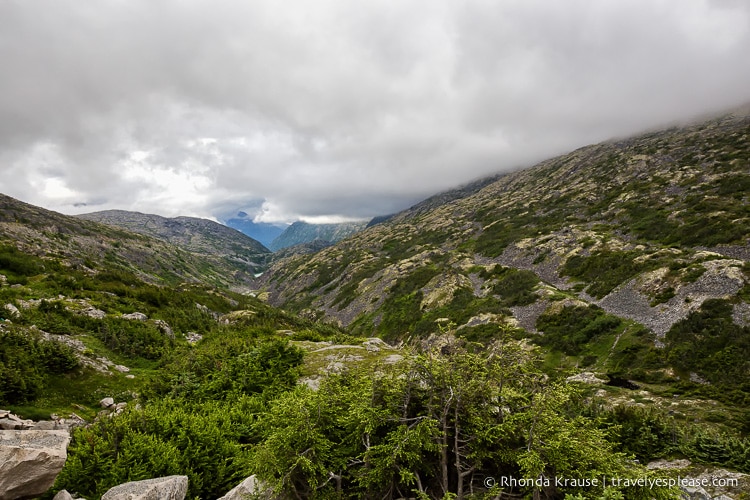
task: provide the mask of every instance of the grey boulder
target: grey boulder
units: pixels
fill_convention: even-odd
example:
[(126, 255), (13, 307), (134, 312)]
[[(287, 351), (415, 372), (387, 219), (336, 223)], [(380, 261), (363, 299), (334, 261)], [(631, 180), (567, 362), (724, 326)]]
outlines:
[(150, 479), (126, 483), (112, 488), (105, 493), (101, 498), (103, 500), (183, 500), (187, 492), (188, 484), (188, 477), (175, 475), (161, 478)]
[(2, 430), (0, 434), (0, 500), (6, 500), (38, 497), (51, 487), (62, 468), (67, 457), (67, 449), (70, 439), (68, 432), (63, 430)]
[(262, 498), (271, 498), (271, 490), (264, 483), (257, 479), (255, 475), (251, 475), (218, 500), (242, 500), (251, 496), (255, 497), (259, 496)]

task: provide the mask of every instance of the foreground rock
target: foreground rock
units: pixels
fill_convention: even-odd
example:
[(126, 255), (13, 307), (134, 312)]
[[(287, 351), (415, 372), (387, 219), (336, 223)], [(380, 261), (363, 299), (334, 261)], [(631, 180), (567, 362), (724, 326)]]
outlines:
[(242, 500), (248, 498), (261, 498), (266, 499), (271, 498), (271, 489), (253, 475), (245, 479), (245, 480), (218, 500)]
[(61, 430), (2, 430), (0, 434), (0, 500), (20, 499), (37, 497), (47, 491), (53, 484), (57, 476), (63, 467), (67, 456), (66, 450), (70, 440), (69, 432)]
[(107, 491), (101, 498), (103, 500), (184, 500), (188, 486), (188, 476), (167, 476), (169, 477), (151, 479), (127, 483), (114, 487)]

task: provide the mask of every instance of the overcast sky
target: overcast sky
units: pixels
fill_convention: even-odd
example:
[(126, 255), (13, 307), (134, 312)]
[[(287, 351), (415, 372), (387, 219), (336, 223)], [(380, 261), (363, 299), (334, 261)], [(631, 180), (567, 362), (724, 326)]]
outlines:
[(318, 220), (369, 217), (402, 209), (430, 195), (492, 173), (522, 167), (581, 146), (750, 102), (750, 2), (741, 0), (367, 0), (0, 0), (0, 192), (43, 207), (71, 214), (115, 208), (172, 216), (187, 215), (224, 219), (241, 209), (265, 221)]

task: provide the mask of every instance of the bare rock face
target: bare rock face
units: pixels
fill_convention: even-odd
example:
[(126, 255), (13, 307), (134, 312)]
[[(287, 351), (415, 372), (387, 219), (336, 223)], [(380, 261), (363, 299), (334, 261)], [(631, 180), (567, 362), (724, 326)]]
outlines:
[(254, 475), (252, 475), (246, 479), (218, 500), (242, 500), (249, 497), (256, 498), (271, 498), (271, 490)]
[(52, 430), (48, 431), (38, 430), (2, 430), (0, 434), (0, 500), (20, 499), (37, 497), (45, 492), (51, 487), (62, 468), (67, 457), (67, 449), (70, 439), (68, 432), (61, 430)]
[(188, 476), (167, 476), (169, 477), (158, 478), (126, 483), (112, 488), (102, 496), (102, 500), (184, 500), (188, 486)]

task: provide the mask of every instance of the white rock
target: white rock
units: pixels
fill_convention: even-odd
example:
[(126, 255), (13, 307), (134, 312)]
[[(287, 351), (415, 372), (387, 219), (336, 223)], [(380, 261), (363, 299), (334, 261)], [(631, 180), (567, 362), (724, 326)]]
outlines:
[(158, 319), (154, 321), (154, 323), (161, 332), (171, 338), (174, 339), (174, 333), (169, 324), (165, 321)]
[(203, 337), (201, 334), (194, 332), (190, 331), (185, 334), (186, 339), (190, 344), (194, 344), (200, 341)]
[(681, 486), (680, 488), (682, 492), (682, 498), (686, 500), (711, 500), (711, 495), (708, 494), (705, 489), (699, 486)]
[(304, 378), (300, 380), (300, 384), (305, 385), (310, 389), (314, 391), (318, 391), (320, 387), (321, 379), (319, 378)]
[(31, 420), (22, 419), (15, 415), (11, 413), (7, 413), (2, 417), (0, 419), (0, 429), (5, 430), (26, 430), (34, 428), (36, 423)]
[(139, 312), (133, 312), (135, 313), (123, 314), (122, 317), (123, 319), (140, 321), (144, 321), (148, 319), (148, 317), (146, 314)]
[(220, 500), (242, 500), (251, 496), (254, 498), (270, 498), (271, 494), (271, 490), (261, 481), (253, 475), (245, 479), (245, 480), (219, 499)]
[(395, 364), (399, 362), (404, 359), (401, 355), (397, 354), (393, 354), (388, 356), (383, 360), (383, 363), (388, 364)]
[(90, 306), (80, 311), (80, 314), (96, 319), (102, 319), (107, 316), (105, 312), (94, 307)]
[(169, 476), (162, 478), (158, 478), (126, 483), (112, 488), (105, 493), (101, 498), (103, 500), (184, 500), (188, 486), (188, 476)]
[(650, 470), (675, 469), (683, 469), (689, 467), (692, 463), (686, 459), (679, 459), (668, 461), (670, 460), (660, 459), (648, 463), (646, 467)]
[(605, 384), (606, 381), (595, 376), (595, 374), (591, 372), (582, 372), (582, 373), (572, 376), (566, 378), (566, 381), (571, 382), (578, 382), (593, 385), (598, 385)]
[(9, 303), (5, 305), (5, 309), (9, 312), (12, 317), (16, 317), (16, 318), (20, 316), (20, 312), (16, 306), (10, 303)]
[(67, 456), (66, 450), (70, 439), (68, 432), (60, 430), (52, 431), (29, 430), (21, 431), (6, 430), (0, 432), (0, 500), (7, 500), (21, 498), (31, 498), (41, 495), (51, 487), (64, 464)]
[(107, 397), (102, 399), (99, 403), (102, 408), (108, 408), (114, 405), (115, 403), (114, 399), (111, 397)]
[(367, 351), (372, 352), (377, 352), (383, 349), (392, 349), (392, 347), (385, 342), (381, 338), (372, 337), (363, 342), (363, 345)]
[(66, 490), (60, 490), (53, 498), (53, 500), (74, 500), (74, 499), (70, 493)]

